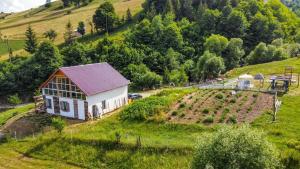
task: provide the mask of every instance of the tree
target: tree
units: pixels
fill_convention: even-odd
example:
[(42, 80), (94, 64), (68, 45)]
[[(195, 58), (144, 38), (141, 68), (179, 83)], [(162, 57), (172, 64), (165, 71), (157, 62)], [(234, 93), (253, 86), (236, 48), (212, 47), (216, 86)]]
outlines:
[(126, 14), (126, 20), (127, 22), (131, 22), (132, 20), (132, 15), (130, 10), (128, 7)]
[(68, 44), (72, 43), (74, 38), (73, 29), (73, 27), (70, 21), (66, 24), (66, 32), (64, 34), (65, 43)]
[(70, 0), (62, 0), (64, 8), (65, 7), (71, 6), (70, 5)]
[(124, 75), (131, 80), (132, 84), (132, 86), (136, 89), (149, 89), (153, 88), (158, 87), (162, 84), (162, 77), (153, 72), (150, 71), (149, 68), (145, 67), (147, 66), (143, 64), (138, 65), (130, 64), (124, 71)]
[(206, 50), (207, 50), (220, 56), (221, 56), (222, 52), (226, 49), (228, 44), (228, 40), (227, 38), (220, 35), (216, 35), (214, 34), (212, 35), (208, 38), (206, 40), (204, 44), (205, 51)]
[(232, 169), (275, 169), (280, 168), (281, 164), (280, 165), (279, 154), (273, 145), (268, 142), (265, 136), (262, 132), (252, 129), (248, 126), (237, 127), (239, 128), (222, 126), (218, 132), (208, 135), (204, 136), (200, 139), (198, 143), (196, 152), (192, 164), (192, 169), (206, 168), (223, 169), (223, 168)]
[(223, 53), (222, 57), (223, 57), (225, 64), (227, 70), (230, 70), (239, 66), (241, 61), (241, 60), (245, 54), (245, 52), (243, 48), (243, 40), (238, 38), (232, 38), (229, 42), (227, 47)]
[(56, 31), (52, 29), (49, 30), (44, 33), (44, 37), (50, 39), (48, 40), (54, 41), (56, 39), (57, 35), (58, 35)]
[(204, 77), (205, 79), (210, 78), (217, 78), (220, 74), (222, 72), (225, 70), (225, 66), (224, 63), (223, 58), (215, 56), (213, 57), (208, 59), (205, 63), (203, 67), (203, 71)]
[(287, 52), (281, 47), (277, 47), (273, 45), (267, 45), (264, 43), (259, 43), (255, 48), (254, 50), (250, 52), (250, 53), (247, 57), (247, 62), (250, 64), (255, 64), (264, 63), (268, 62), (281, 60), (289, 58), (288, 57)]
[(213, 53), (208, 52), (210, 51), (205, 51), (203, 55), (201, 57), (200, 56), (198, 61), (197, 64), (196, 70), (197, 74), (196, 72), (197, 75), (196, 76), (198, 80), (203, 79), (204, 79), (204, 67), (208, 59), (213, 58), (211, 57), (215, 57), (217, 56)]
[[(50, 41), (46, 41), (42, 43), (41, 43), (37, 51), (29, 61), (30, 62), (26, 64), (31, 68), (25, 67), (24, 69), (28, 71), (30, 70), (29, 75), (34, 79), (29, 82), (34, 86), (38, 85), (43, 81), (47, 79), (54, 71), (63, 65), (63, 59), (59, 52), (58, 48), (51, 42)], [(29, 79), (25, 80), (23, 81), (27, 81)]]
[(78, 24), (77, 30), (81, 35), (85, 35), (86, 31), (85, 29), (85, 25), (83, 21), (80, 21)]
[(13, 105), (17, 105), (22, 103), (22, 101), (19, 96), (18, 94), (13, 94), (15, 95), (10, 95), (7, 100), (8, 100), (8, 103)]
[(62, 49), (61, 53), (64, 55), (64, 65), (71, 66), (83, 64), (86, 64), (90, 62), (88, 58), (87, 57), (87, 51), (84, 45), (80, 43), (76, 42)]
[(29, 25), (25, 33), (26, 38), (25, 45), (24, 49), (28, 52), (32, 54), (33, 52), (34, 54), (37, 48), (38, 44), (35, 32), (34, 31), (30, 25)]
[(223, 21), (222, 19), (222, 23), (220, 27), (220, 32), (224, 32), (224, 35), (227, 37), (231, 38), (244, 37), (245, 34), (249, 24), (246, 18), (242, 12), (237, 10), (233, 10), (226, 19), (225, 17)]
[(62, 132), (66, 125), (66, 123), (62, 118), (58, 117), (59, 118), (52, 118), (51, 124), (53, 128), (54, 126), (55, 131), (56, 129), (58, 133), (61, 134), (62, 134)]
[(100, 5), (100, 6), (96, 11), (94, 15), (93, 16), (93, 20), (96, 30), (110, 31), (111, 30), (114, 28), (116, 23), (117, 23), (118, 19), (117, 14), (116, 16), (115, 10), (113, 6), (110, 2), (107, 1)]
[(47, 8), (51, 6), (51, 0), (46, 0), (45, 7), (47, 7)]

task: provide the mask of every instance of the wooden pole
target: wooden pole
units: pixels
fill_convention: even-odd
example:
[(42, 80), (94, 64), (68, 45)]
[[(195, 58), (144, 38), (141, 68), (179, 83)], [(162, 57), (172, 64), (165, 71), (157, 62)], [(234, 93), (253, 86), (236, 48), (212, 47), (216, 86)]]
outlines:
[(298, 73), (298, 88), (300, 84), (300, 73)]

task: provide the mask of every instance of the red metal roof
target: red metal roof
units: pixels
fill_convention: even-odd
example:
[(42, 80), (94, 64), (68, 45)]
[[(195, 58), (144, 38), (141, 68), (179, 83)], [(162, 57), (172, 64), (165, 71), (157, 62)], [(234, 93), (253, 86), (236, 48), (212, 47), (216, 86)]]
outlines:
[(110, 65), (108, 63), (104, 62), (105, 63), (99, 63), (93, 64), (83, 65), (68, 67), (63, 67), (59, 69), (61, 71), (75, 84), (88, 96), (94, 95), (98, 93), (100, 93), (121, 87), (125, 86), (129, 84), (129, 81)]

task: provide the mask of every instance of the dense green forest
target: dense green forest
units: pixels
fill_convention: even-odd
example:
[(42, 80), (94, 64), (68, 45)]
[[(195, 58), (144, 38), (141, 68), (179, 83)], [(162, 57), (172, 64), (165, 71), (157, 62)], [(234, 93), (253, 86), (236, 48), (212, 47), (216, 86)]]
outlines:
[[(41, 42), (30, 58), (13, 57), (10, 62), (0, 62), (0, 94), (10, 94), (18, 92), (34, 91), (57, 67), (100, 62), (108, 62), (132, 81), (131, 87), (138, 89), (144, 89), (158, 87), (164, 84), (183, 85), (189, 82), (197, 82), (217, 77), (221, 74), (234, 68), (250, 64), (263, 63), (297, 56), (300, 52), (300, 39), (299, 18), (278, 0), (270, 0), (266, 2), (261, 0), (160, 0), (147, 0), (143, 5), (144, 10), (138, 16), (135, 24), (129, 31), (122, 40), (112, 40), (108, 34), (96, 45), (88, 45), (73, 41), (67, 35), (71, 27), (67, 25), (66, 42), (60, 50), (50, 42)], [(100, 6), (92, 19), (98, 32), (112, 31), (118, 27), (131, 22), (130, 10), (126, 19), (118, 18), (111, 3), (107, 2)], [(101, 17), (107, 19), (107, 23), (102, 23)]]
[(300, 16), (300, 1), (298, 0), (281, 0), (282, 2), (283, 3), (288, 7), (299, 16)]

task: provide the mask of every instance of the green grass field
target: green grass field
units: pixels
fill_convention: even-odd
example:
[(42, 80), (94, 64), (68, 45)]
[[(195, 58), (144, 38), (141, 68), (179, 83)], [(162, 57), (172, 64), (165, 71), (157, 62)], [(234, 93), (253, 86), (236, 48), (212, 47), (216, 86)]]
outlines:
[[(13, 51), (16, 51), (24, 48), (25, 42), (24, 40), (9, 40), (8, 43), (9, 47), (11, 47)], [(0, 56), (8, 53), (9, 52), (8, 50), (7, 43), (2, 41), (0, 41)]]
[[(98, 121), (92, 121), (68, 126), (60, 136), (56, 131), (52, 131), (33, 137), (31, 136), (19, 141), (11, 140), (7, 143), (1, 144), (0, 149), (3, 150), (0, 154), (0, 165), (12, 168), (18, 168), (18, 166), (24, 166), (21, 168), (31, 168), (37, 165), (41, 168), (53, 167), (54, 168), (64, 167), (73, 168), (125, 168), (178, 169), (189, 169), (198, 138), (204, 134), (213, 132), (223, 126), (220, 124), (207, 126), (202, 124), (176, 124), (160, 122), (146, 121), (141, 122), (135, 121), (125, 121), (121, 120), (118, 114), (114, 115)], [(269, 141), (277, 147), (285, 164), (288, 164), (287, 168), (295, 169), (299, 168), (300, 154), (300, 111), (299, 107), (300, 99), (300, 95), (299, 88), (292, 88), (288, 93), (278, 99), (282, 100), (282, 105), (278, 113), (276, 122), (272, 122), (272, 114), (264, 114), (256, 119), (251, 125), (254, 128), (264, 131)], [(235, 77), (240, 74), (250, 72), (253, 74), (259, 72), (265, 74), (279, 73), (283, 70), (285, 66), (294, 66), (297, 72), (299, 69), (299, 59), (293, 58), (284, 61), (244, 67), (231, 72), (230, 76)], [(182, 93), (182, 91), (174, 95), (170, 99), (175, 102)], [(136, 144), (138, 136), (141, 138), (141, 148), (137, 149)], [(8, 163), (8, 161), (18, 159), (21, 155), (23, 160), (18, 160), (17, 164)], [(116, 132), (121, 135), (120, 143), (116, 144)], [(10, 111), (10, 114), (16, 111)]]
[[(86, 6), (78, 8), (72, 7), (66, 8), (62, 8), (62, 2), (58, 1), (54, 2), (50, 8), (41, 7), (18, 13), (13, 14), (8, 16), (4, 19), (0, 19), (0, 29), (3, 36), (7, 36), (9, 40), (10, 39), (22, 39), (26, 38), (24, 34), (29, 24), (34, 30), (37, 34), (38, 39), (43, 41), (43, 33), (50, 29), (54, 29), (58, 34), (55, 43), (60, 44), (64, 42), (63, 33), (65, 30), (66, 22), (70, 21), (75, 29), (80, 21), (85, 22), (87, 33), (89, 35), (91, 28), (88, 21), (92, 21), (92, 17), (95, 11), (100, 5), (105, 0), (95, 0)], [(129, 0), (127, 1), (115, 0), (110, 1), (113, 3), (117, 14), (121, 17), (126, 14), (127, 9), (129, 8), (134, 16), (136, 14), (142, 9), (142, 4), (145, 0)], [(1, 53), (2, 50), (0, 50), (0, 56), (7, 58), (6, 53)], [(95, 36), (94, 40), (100, 37), (99, 36)], [(72, 13), (68, 13), (69, 10)]]

